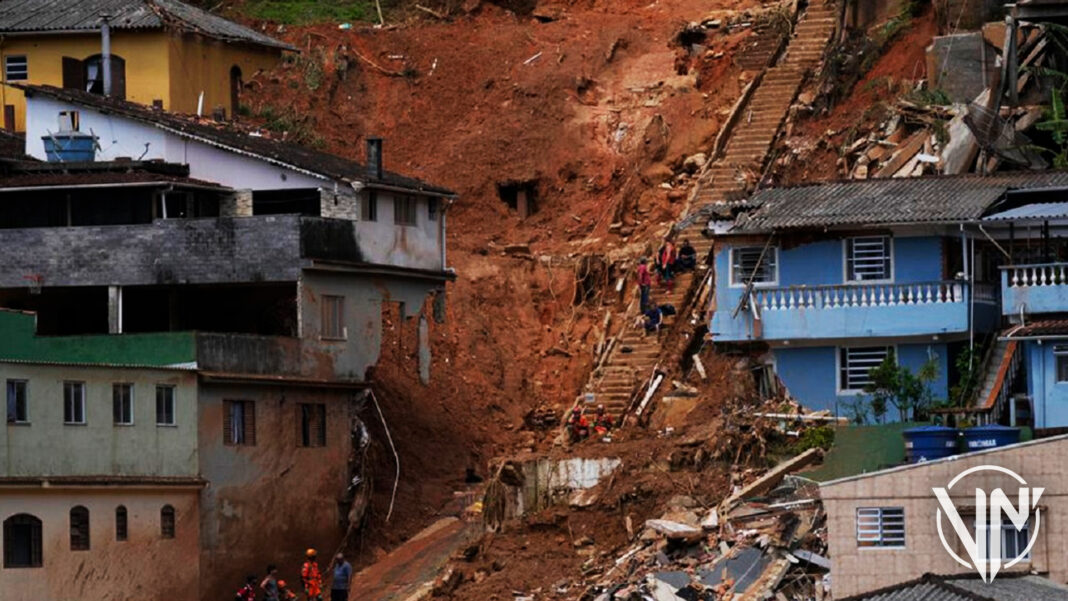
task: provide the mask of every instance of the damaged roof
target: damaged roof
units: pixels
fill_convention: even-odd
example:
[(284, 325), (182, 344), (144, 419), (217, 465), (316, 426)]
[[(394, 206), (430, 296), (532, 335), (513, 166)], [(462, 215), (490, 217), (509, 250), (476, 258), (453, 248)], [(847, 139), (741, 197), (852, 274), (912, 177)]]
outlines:
[(1068, 319), (1048, 319), (1044, 320), (1033, 321), (1025, 325), (1017, 326), (1012, 328), (1004, 334), (1003, 339), (1013, 339), (1033, 337), (1066, 335), (1068, 332)]
[(23, 190), (29, 188), (70, 188), (86, 186), (97, 187), (120, 184), (124, 185), (135, 184), (182, 187), (209, 188), (223, 192), (231, 189), (213, 182), (190, 178), (188, 166), (158, 161), (124, 161), (69, 163), (55, 163), (32, 160), (21, 160), (13, 161), (0, 159), (0, 192)]
[(1032, 575), (1021, 576), (1005, 575), (988, 584), (974, 577), (962, 577), (952, 578), (936, 576), (928, 574), (918, 580), (908, 582), (872, 592), (848, 598), (842, 601), (1058, 601), (1068, 598), (1068, 588), (1045, 578)]
[(92, 32), (100, 29), (102, 16), (109, 15), (112, 30), (161, 30), (167, 28), (199, 34), (219, 40), (245, 43), (289, 50), (297, 50), (290, 45), (196, 7), (174, 0), (5, 0), (0, 3), (0, 33), (13, 34), (43, 32)]
[(112, 114), (148, 124), (186, 138), (240, 154), (255, 156), (270, 162), (331, 179), (352, 182), (363, 182), (372, 186), (376, 184), (443, 196), (456, 196), (454, 191), (385, 170), (381, 178), (371, 177), (365, 165), (336, 155), (311, 149), (297, 144), (260, 135), (254, 135), (228, 124), (198, 120), (194, 117), (168, 112), (116, 98), (94, 94), (81, 90), (42, 85), (9, 84), (13, 87), (24, 90), (28, 98), (38, 93), (65, 102), (90, 108), (104, 114)]
[(734, 230), (746, 232), (871, 224), (953, 223), (979, 220), (988, 209), (1008, 191), (1068, 186), (1068, 172), (1009, 172), (989, 176), (969, 175), (852, 180), (761, 190), (752, 195), (751, 203), (759, 208), (740, 218)]

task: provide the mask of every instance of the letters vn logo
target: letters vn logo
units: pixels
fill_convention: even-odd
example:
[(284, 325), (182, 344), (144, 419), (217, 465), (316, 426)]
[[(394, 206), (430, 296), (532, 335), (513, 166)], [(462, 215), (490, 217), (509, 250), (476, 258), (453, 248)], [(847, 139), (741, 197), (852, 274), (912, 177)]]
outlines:
[[(1040, 522), (1040, 510), (1037, 505), (1045, 488), (1029, 488), (1024, 479), (1014, 472), (999, 466), (983, 465), (968, 469), (956, 476), (947, 487), (932, 489), (941, 507), (937, 512), (937, 528), (940, 539), (947, 552), (959, 563), (970, 569), (975, 569), (986, 583), (991, 583), (1002, 567), (1009, 568), (1028, 556), (1037, 539)], [(1009, 475), (1021, 485), (1018, 490), (1018, 505), (1014, 506), (1000, 487), (988, 494), (984, 489), (975, 488), (975, 530), (969, 530), (949, 495), (949, 490), (967, 475), (983, 471), (994, 471)], [(1006, 529), (1013, 534), (1031, 532), (1025, 548), (1021, 549), (1015, 537), (1009, 549), (1003, 549), (1003, 515), (1008, 517), (1015, 530)], [(942, 519), (944, 510), (958, 538), (967, 552), (969, 561), (960, 557), (949, 543), (944, 533)], [(1027, 526), (1033, 510), (1034, 517), (1033, 530)], [(1003, 557), (1007, 550), (1017, 553), (1015, 557)]]

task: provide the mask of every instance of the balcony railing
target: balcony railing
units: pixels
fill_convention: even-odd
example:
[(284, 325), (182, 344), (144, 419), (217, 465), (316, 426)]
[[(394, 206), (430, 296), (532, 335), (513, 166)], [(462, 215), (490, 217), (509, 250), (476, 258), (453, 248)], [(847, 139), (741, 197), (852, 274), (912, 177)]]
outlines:
[(1058, 286), (1068, 284), (1068, 263), (1050, 263), (1043, 264), (1012, 266), (1003, 268), (1007, 271), (1007, 283), (1009, 287)]
[[(941, 281), (937, 282), (838, 285), (816, 286), (795, 286), (779, 288), (757, 289), (753, 292), (753, 300), (761, 311), (772, 311), (802, 309), (825, 309), (867, 307), (884, 307), (960, 303), (967, 302), (967, 284), (959, 281)], [(976, 285), (976, 301), (996, 302), (996, 293), (992, 286)]]

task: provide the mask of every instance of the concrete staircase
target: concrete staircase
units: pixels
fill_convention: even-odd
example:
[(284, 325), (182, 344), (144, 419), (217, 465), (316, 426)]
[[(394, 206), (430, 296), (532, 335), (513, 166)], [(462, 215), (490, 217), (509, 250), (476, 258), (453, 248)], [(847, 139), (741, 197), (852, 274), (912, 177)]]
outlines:
[(706, 170), (699, 181), (699, 189), (694, 199), (694, 209), (711, 204), (728, 204), (744, 196), (748, 182), (754, 183), (760, 176), (772, 145), (797, 94), (807, 72), (818, 64), (836, 28), (837, 9), (833, 0), (813, 0), (800, 17), (783, 56), (778, 63), (767, 70), (742, 114), (727, 144), (723, 155)]
[[(808, 70), (817, 65), (836, 28), (837, 10), (833, 0), (813, 0), (798, 20), (794, 33), (777, 65), (769, 68), (753, 93), (742, 117), (735, 127), (722, 156), (707, 168), (698, 182), (698, 188), (691, 209), (715, 203), (727, 203), (745, 196), (748, 181), (755, 181), (749, 174), (759, 176), (772, 146)], [(700, 267), (697, 271), (678, 275), (672, 293), (653, 285), (652, 302), (659, 305), (667, 303), (676, 306), (677, 316), (666, 318), (660, 334), (643, 335), (644, 329), (632, 327), (637, 311), (618, 315), (616, 319), (624, 321), (616, 343), (604, 363), (592, 373), (585, 391), (594, 393), (594, 404), (603, 404), (617, 422), (624, 417), (635, 395), (651, 377), (662, 350), (661, 341), (677, 319), (686, 319), (689, 312), (686, 296), (695, 277), (705, 277), (708, 268)], [(712, 248), (712, 240), (702, 235), (706, 225), (699, 220), (679, 234), (677, 242), (688, 239), (696, 249), (700, 264)]]

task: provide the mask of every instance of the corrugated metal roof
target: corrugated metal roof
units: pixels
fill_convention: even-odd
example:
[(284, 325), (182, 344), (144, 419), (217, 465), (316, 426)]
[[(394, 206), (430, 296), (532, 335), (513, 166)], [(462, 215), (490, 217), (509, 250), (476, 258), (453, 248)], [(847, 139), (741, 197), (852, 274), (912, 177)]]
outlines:
[(893, 178), (845, 181), (763, 190), (756, 193), (750, 201), (759, 208), (740, 218), (735, 230), (746, 231), (870, 224), (915, 223), (949, 223), (979, 219), (988, 208), (1008, 190), (1068, 186), (1068, 172), (1017, 172), (983, 177), (976, 175)]
[(249, 28), (176, 0), (1, 0), (0, 5), (0, 33), (15, 33), (99, 30), (103, 14), (109, 16), (112, 29), (125, 30), (158, 29), (169, 26), (219, 39), (289, 49), (293, 47)]
[(984, 218), (984, 221), (999, 221), (1029, 219), (1049, 219), (1064, 218), (1068, 217), (1068, 202), (1052, 202), (1048, 203), (1032, 203), (1004, 211), (992, 214)]
[(968, 596), (947, 588), (942, 583), (930, 582), (925, 582), (903, 586), (895, 589), (857, 598), (858, 601), (975, 601), (974, 597)]

